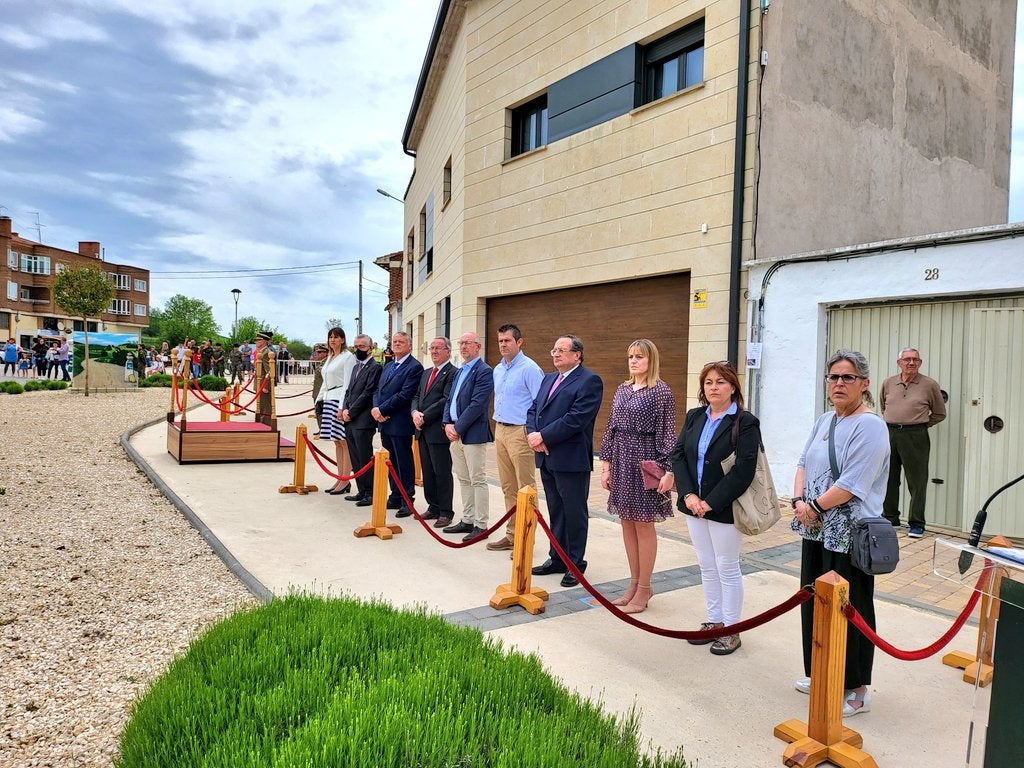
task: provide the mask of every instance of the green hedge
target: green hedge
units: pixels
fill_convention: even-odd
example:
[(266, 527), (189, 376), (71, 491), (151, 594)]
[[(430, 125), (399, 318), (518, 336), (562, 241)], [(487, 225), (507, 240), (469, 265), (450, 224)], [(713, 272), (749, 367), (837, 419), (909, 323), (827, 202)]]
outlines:
[(581, 767), (684, 768), (683, 755), (639, 754), (636, 713), (622, 720), (602, 713), (597, 706), (562, 687), (543, 671), (539, 659), (507, 651), (475, 629), (456, 627), (435, 616), (402, 612), (382, 604), (294, 595), (230, 617), (200, 636), (136, 704), (120, 743), (119, 768), (264, 768), (364, 768), (425, 766)]
[(169, 374), (154, 374), (144, 378), (139, 381), (138, 385), (140, 388), (157, 387), (163, 387), (170, 388), (172, 385), (172, 376)]

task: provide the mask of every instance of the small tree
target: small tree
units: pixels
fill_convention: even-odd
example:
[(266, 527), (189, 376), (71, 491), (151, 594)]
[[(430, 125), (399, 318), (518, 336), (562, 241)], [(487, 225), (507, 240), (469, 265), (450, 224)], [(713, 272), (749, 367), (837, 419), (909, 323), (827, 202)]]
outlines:
[(88, 362), (89, 352), (88, 319), (92, 317), (97, 318), (109, 308), (115, 295), (115, 289), (102, 271), (93, 267), (68, 268), (56, 278), (54, 291), (56, 304), (71, 316), (82, 319), (85, 332), (85, 358), (82, 363), (85, 374), (85, 396), (89, 396), (89, 369)]

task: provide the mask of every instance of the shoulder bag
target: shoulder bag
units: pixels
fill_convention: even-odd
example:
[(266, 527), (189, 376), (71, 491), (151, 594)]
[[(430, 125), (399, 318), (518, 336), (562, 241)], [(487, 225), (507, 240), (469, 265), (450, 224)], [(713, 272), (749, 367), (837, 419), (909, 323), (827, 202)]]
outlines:
[[(895, 529), (889, 521), (882, 517), (872, 517), (865, 519), (854, 519), (852, 523), (851, 552), (852, 565), (868, 575), (882, 575), (893, 572), (898, 565), (900, 549)], [(834, 415), (829, 431), (828, 440), (830, 466), (834, 482), (840, 476), (836, 456), (834, 434), (837, 419)]]
[[(759, 441), (755, 473), (750, 485), (733, 503), (734, 526), (744, 535), (757, 535), (769, 529), (781, 518), (778, 499), (763, 446)], [(736, 458), (735, 453), (739, 423), (743, 411), (738, 411), (733, 426), (733, 452), (720, 463), (724, 475), (734, 467)]]

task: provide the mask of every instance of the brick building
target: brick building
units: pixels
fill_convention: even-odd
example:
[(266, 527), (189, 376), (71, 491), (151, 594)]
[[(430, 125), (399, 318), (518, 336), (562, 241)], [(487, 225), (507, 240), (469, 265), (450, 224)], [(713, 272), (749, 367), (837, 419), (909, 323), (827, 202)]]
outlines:
[(67, 268), (93, 266), (106, 273), (115, 286), (116, 295), (107, 311), (90, 323), (87, 330), (139, 334), (149, 323), (150, 270), (130, 265), (116, 264), (103, 260), (100, 242), (79, 242), (76, 253), (26, 239), (12, 231), (12, 219), (0, 216), (0, 251), (7, 255), (0, 265), (0, 282), (5, 286), (0, 298), (0, 333), (7, 338), (15, 338), (22, 347), (30, 347), (33, 337), (42, 334), (51, 336), (85, 330), (82, 319), (69, 318), (55, 303), (54, 288), (56, 277)]

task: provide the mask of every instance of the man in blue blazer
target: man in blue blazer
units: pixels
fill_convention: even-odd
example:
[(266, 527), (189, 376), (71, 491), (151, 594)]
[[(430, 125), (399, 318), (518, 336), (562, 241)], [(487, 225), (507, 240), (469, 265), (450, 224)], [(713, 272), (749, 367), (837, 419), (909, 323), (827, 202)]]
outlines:
[(476, 332), (466, 332), (459, 339), (459, 348), (463, 363), (456, 376), (444, 412), (445, 431), (449, 440), (453, 466), (460, 485), (463, 509), (460, 522), (444, 528), (444, 533), (464, 533), (463, 542), (484, 535), (487, 529), (489, 512), (489, 489), (486, 476), (486, 445), (494, 440), (490, 426), (489, 405), (493, 391), (493, 370), (480, 357), (481, 343)]
[[(391, 342), (394, 358), (384, 367), (378, 387), (373, 396), (372, 416), (378, 422), (383, 448), (389, 452), (391, 461), (410, 500), (415, 497), (415, 472), (412, 451), (412, 437), (415, 430), (411, 414), (411, 404), (423, 372), (423, 367), (411, 354), (411, 340), (407, 334), (399, 331), (394, 333)], [(399, 510), (401, 517), (410, 514), (404, 503), (399, 488), (393, 477), (389, 477), (391, 492), (387, 504), (387, 508)]]
[[(536, 464), (540, 468), (553, 536), (581, 572), (586, 568), (585, 552), (589, 527), (588, 506), (590, 479), (593, 468), (593, 426), (603, 398), (603, 383), (600, 377), (583, 367), (583, 343), (576, 335), (566, 335), (557, 339), (551, 353), (556, 372), (546, 375), (527, 415), (527, 441), (536, 453)], [(552, 545), (547, 562), (531, 570), (537, 576), (563, 572), (561, 586), (575, 586), (579, 582), (567, 570)]]

